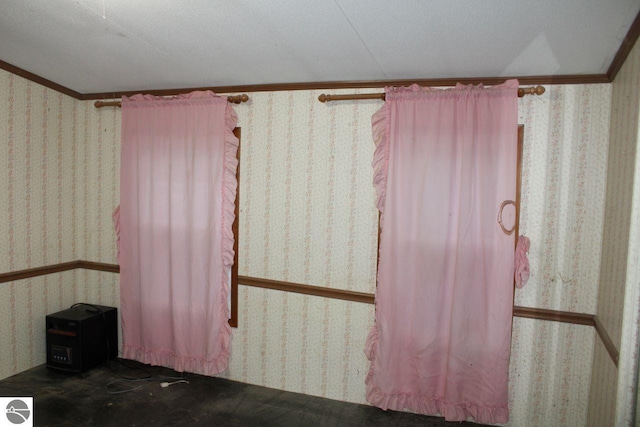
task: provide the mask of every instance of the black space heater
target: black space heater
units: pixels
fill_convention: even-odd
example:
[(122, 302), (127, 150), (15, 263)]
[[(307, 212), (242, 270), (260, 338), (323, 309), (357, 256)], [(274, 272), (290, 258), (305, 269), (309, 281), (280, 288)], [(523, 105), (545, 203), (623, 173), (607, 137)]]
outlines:
[(46, 333), (47, 367), (58, 370), (78, 373), (83, 372), (116, 357), (118, 350), (117, 327), (117, 309), (113, 307), (79, 303), (68, 309), (46, 316)]

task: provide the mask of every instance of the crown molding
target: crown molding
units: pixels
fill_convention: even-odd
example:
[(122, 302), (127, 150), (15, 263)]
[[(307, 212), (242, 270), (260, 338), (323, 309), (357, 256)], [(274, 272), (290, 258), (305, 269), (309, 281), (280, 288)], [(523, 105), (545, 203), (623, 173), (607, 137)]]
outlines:
[(76, 99), (81, 100), (83, 95), (66, 87), (32, 73), (16, 66), (0, 60), (0, 68), (13, 74), (56, 91), (64, 94)]
[(387, 86), (408, 86), (414, 84), (427, 87), (441, 87), (454, 86), (459, 83), (476, 85), (481, 83), (487, 85), (496, 85), (510, 79), (518, 79), (521, 85), (566, 84), (589, 84), (610, 83), (605, 74), (586, 74), (584, 75), (540, 76), (479, 77), (457, 78), (419, 79), (359, 81), (314, 82), (224, 86), (171, 89), (153, 89), (137, 91), (93, 93), (82, 94), (80, 100), (91, 100), (114, 99), (141, 93), (159, 96), (171, 96), (196, 91), (202, 91), (209, 90), (219, 94), (234, 93), (283, 91), (342, 89), (375, 88), (383, 88)]
[(593, 84), (610, 83), (611, 81), (606, 74), (597, 74), (546, 76), (524, 76), (490, 77), (419, 79), (356, 81), (289, 83), (246, 85), (199, 87), (170, 89), (155, 89), (119, 92), (80, 93), (43, 78), (13, 65), (0, 61), (0, 68), (31, 81), (79, 100), (93, 100), (116, 99), (141, 93), (159, 96), (172, 96), (197, 91), (209, 90), (219, 94), (254, 92), (342, 89), (375, 88), (381, 89), (387, 86), (408, 86), (414, 84), (427, 87), (441, 87), (454, 86), (459, 83), (476, 85), (481, 83), (487, 85), (496, 85), (510, 79), (518, 79), (521, 85), (550, 85)]
[(389, 86), (408, 86), (414, 84), (427, 87), (443, 87), (454, 86), (459, 83), (476, 85), (481, 83), (487, 85), (496, 85), (510, 79), (518, 79), (521, 85), (554, 85), (611, 83), (611, 79), (605, 74), (579, 74), (571, 75), (484, 77), (452, 78), (384, 80), (289, 83), (219, 86), (166, 89), (145, 89), (132, 91), (89, 93), (80, 93), (43, 78), (13, 65), (0, 61), (0, 68), (31, 81), (67, 95), (78, 100), (95, 100), (116, 99), (141, 93), (159, 96), (172, 96), (197, 91), (204, 91), (208, 90), (219, 94), (257, 92), (341, 89), (376, 88), (380, 89)]

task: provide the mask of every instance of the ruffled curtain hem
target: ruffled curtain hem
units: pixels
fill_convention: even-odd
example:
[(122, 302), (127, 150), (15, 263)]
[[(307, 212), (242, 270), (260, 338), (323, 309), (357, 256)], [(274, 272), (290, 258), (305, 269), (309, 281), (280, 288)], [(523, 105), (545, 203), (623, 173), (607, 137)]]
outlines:
[(428, 415), (443, 416), (446, 421), (464, 421), (471, 417), (478, 423), (487, 423), (491, 424), (500, 423), (507, 423), (509, 411), (507, 405), (490, 407), (466, 403), (457, 403), (451, 402), (441, 399), (409, 394), (399, 393), (390, 394), (381, 392), (372, 385), (373, 381), (371, 371), (367, 377), (367, 387), (366, 398), (371, 404), (384, 410), (408, 410), (417, 413)]
[(223, 353), (212, 359), (197, 357), (180, 356), (168, 351), (149, 351), (144, 349), (124, 345), (123, 350), (122, 357), (126, 359), (135, 360), (150, 365), (167, 367), (173, 369), (178, 372), (190, 372), (210, 376), (216, 375), (223, 372), (227, 369), (229, 352)]
[(406, 410), (426, 415), (443, 416), (446, 421), (464, 421), (471, 417), (478, 423), (507, 423), (509, 416), (508, 405), (505, 401), (504, 406), (483, 406), (466, 403), (456, 403), (441, 399), (405, 393), (384, 393), (375, 386), (375, 376), (373, 371), (374, 361), (377, 355), (378, 337), (377, 325), (374, 324), (367, 338), (365, 346), (365, 354), (371, 363), (370, 368), (365, 380), (366, 386), (366, 400), (373, 405), (384, 410), (390, 409), (399, 411)]

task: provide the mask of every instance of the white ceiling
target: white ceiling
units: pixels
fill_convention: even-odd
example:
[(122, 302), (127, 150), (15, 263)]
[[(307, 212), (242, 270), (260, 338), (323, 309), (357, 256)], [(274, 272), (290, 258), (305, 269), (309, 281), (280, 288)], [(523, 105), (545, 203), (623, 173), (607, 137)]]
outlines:
[(284, 83), (517, 76), (605, 74), (640, 8), (640, 0), (541, 0), (534, 2), (519, 0), (333, 0), (190, 0), (0, 0), (0, 60), (45, 78), (80, 93), (117, 92), (144, 90)]

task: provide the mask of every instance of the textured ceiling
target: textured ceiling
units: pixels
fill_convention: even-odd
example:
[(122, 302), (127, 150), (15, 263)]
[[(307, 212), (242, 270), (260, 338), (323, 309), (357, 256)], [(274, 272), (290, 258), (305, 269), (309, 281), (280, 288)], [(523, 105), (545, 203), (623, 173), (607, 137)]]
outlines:
[(541, 0), (534, 2), (507, 0), (466, 1), (434, 0), (340, 0), (330, 1), (308, 0), (195, 0), (182, 2), (165, 0), (1, 0), (0, 5), (0, 60), (30, 72), (80, 93), (285, 83), (518, 76), (552, 76), (606, 73), (640, 8), (640, 0)]

